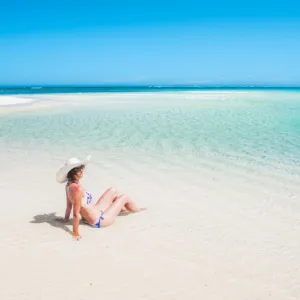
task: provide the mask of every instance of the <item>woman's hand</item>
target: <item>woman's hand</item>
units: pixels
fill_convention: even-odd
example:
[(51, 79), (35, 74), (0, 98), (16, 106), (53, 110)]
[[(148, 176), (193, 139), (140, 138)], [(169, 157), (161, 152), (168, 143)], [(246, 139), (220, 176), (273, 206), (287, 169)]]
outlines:
[(62, 217), (58, 217), (54, 220), (64, 223), (66, 223), (70, 220)]
[(78, 234), (80, 233), (74, 233), (73, 231), (72, 235), (73, 239), (79, 241), (82, 237)]

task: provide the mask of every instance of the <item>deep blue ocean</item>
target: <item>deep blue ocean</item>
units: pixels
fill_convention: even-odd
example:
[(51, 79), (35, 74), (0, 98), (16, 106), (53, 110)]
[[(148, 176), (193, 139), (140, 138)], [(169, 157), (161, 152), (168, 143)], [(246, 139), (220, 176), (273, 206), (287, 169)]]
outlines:
[(252, 87), (222, 86), (203, 87), (195, 86), (161, 86), (157, 85), (145, 86), (40, 86), (0, 86), (0, 95), (9, 95), (32, 94), (63, 94), (68, 93), (101, 93), (116, 92), (120, 93), (145, 92), (164, 92), (205, 91), (222, 91), (226, 90), (237, 91), (250, 90), (257, 91), (261, 91), (265, 90), (270, 91), (300, 91), (300, 87)]

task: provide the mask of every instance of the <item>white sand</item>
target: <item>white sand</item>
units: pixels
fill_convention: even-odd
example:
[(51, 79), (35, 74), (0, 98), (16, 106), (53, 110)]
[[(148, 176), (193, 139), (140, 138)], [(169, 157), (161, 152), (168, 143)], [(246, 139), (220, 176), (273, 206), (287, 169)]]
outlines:
[[(184, 172), (175, 166), (166, 169), (166, 164), (155, 165), (145, 157), (137, 160), (117, 154), (93, 154), (93, 161), (87, 170), (84, 183), (95, 195), (99, 195), (106, 187), (113, 185), (134, 198), (140, 205), (149, 207), (147, 212), (129, 216), (120, 216), (114, 225), (101, 230), (83, 226), (79, 227), (84, 239), (76, 243), (65, 230), (50, 220), (53, 214), (64, 215), (64, 188), (54, 181), (55, 173), (61, 162), (45, 153), (39, 157), (34, 153), (13, 154), (6, 151), (6, 156), (2, 154), (1, 189), (3, 214), (0, 220), (1, 278), (0, 299), (47, 299), (228, 299), (232, 300), (249, 299), (299, 299), (300, 293), (299, 281), (300, 273), (299, 213), (270, 195), (238, 181), (230, 185), (221, 177), (213, 179), (207, 174)], [(66, 228), (72, 230), (71, 222)], [(38, 223), (30, 223), (36, 219)]]
[[(157, 97), (152, 97), (158, 94), (154, 92), (124, 93), (109, 93), (69, 94), (44, 94), (38, 95), (0, 96), (0, 113), (10, 112), (18, 110), (23, 111), (33, 111), (39, 109), (67, 105), (82, 105), (83, 101), (84, 101), (85, 106), (92, 105), (110, 105), (122, 104), (126, 103), (126, 105), (130, 104), (143, 105), (143, 102), (140, 101), (141, 97), (147, 102), (147, 100), (153, 100), (156, 105), (173, 105), (180, 101), (184, 100), (192, 105), (196, 104), (199, 105), (198, 100), (202, 100), (201, 105), (205, 105), (207, 100), (211, 106), (213, 100), (218, 99), (217, 104), (223, 103), (227, 105), (236, 98), (243, 97), (243, 100), (249, 100), (250, 102), (261, 101), (262, 95), (265, 100), (267, 96), (267, 93), (255, 92), (247, 93), (249, 92), (233, 91), (234, 92), (226, 91), (195, 91), (193, 92), (161, 92), (159, 99), (169, 100), (171, 102), (163, 101), (156, 101)], [(269, 92), (268, 97), (273, 98), (273, 93)], [(26, 104), (30, 104), (34, 102), (34, 105), (23, 105)]]
[(18, 96), (0, 96), (0, 106), (12, 106), (28, 104), (34, 102), (35, 100), (31, 98), (24, 97)]

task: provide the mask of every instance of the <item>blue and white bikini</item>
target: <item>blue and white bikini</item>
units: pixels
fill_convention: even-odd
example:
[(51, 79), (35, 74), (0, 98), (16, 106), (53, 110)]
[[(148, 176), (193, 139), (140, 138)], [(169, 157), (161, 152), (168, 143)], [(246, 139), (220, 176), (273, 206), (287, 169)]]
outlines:
[[(82, 206), (85, 206), (83, 205), (88, 204), (92, 202), (92, 194), (86, 191), (85, 192), (83, 197), (84, 199), (82, 202)], [(87, 203), (84, 203), (85, 202)]]

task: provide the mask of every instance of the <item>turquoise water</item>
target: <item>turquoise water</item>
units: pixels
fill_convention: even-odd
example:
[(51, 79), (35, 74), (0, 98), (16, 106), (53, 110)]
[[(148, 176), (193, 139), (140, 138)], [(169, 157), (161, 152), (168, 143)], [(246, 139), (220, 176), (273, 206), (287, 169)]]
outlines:
[(206, 90), (205, 94), (178, 92), (169, 93), (167, 98), (164, 93), (153, 93), (149, 96), (137, 93), (124, 97), (124, 93), (113, 94), (115, 98), (106, 100), (106, 104), (102, 105), (106, 95), (93, 95), (93, 100), (87, 106), (88, 93), (78, 96), (81, 100), (75, 105), (50, 106), (47, 108), (22, 111), (2, 115), (0, 121), (0, 143), (2, 150), (19, 151), (39, 150), (54, 156), (58, 153), (74, 153), (74, 148), (79, 153), (128, 153), (133, 157), (144, 156), (151, 157), (158, 162), (165, 162), (169, 164), (175, 161), (184, 162), (186, 168), (202, 167), (206, 169), (223, 171), (223, 173), (233, 169), (249, 174), (265, 174), (270, 177), (276, 174), (286, 178), (286, 181), (292, 181), (299, 177), (300, 151), (300, 92), (265, 91), (242, 93), (231, 92), (218, 94)]

